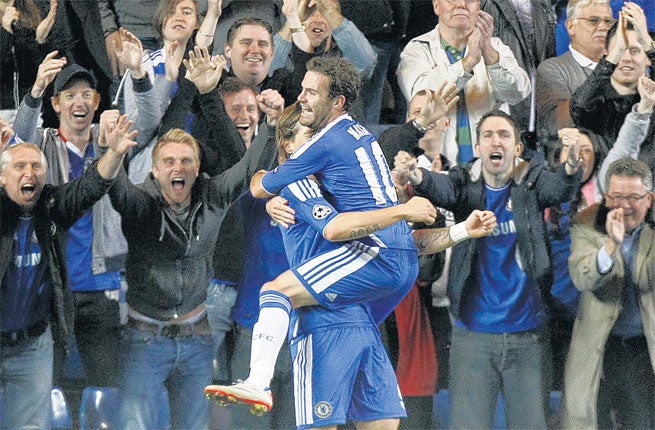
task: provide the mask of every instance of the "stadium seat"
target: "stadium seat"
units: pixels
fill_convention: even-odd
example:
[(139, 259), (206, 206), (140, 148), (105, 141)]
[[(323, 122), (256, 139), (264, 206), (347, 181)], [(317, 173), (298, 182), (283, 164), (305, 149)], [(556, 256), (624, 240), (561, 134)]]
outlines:
[(51, 405), (50, 424), (52, 429), (68, 429), (72, 428), (72, 417), (70, 409), (63, 392), (60, 387), (54, 387), (51, 391)]
[(107, 429), (118, 428), (117, 415), (119, 403), (119, 389), (111, 387), (87, 387), (83, 390), (79, 414), (80, 426), (80, 430)]
[[(120, 389), (111, 387), (86, 387), (82, 394), (79, 417), (80, 421), (80, 430), (109, 429), (118, 428), (119, 424), (118, 419), (118, 412), (120, 400)], [(155, 428), (159, 430), (166, 430), (170, 428), (170, 410), (168, 402), (168, 392), (162, 391), (157, 414), (157, 421)]]

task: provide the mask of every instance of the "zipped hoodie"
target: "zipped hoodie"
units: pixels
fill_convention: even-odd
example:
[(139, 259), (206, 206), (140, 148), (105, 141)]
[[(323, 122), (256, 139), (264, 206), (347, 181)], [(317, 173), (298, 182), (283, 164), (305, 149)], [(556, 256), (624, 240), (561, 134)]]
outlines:
[(122, 215), (122, 229), (128, 243), (128, 252), (126, 264), (126, 277), (128, 285), (127, 302), (135, 310), (149, 317), (161, 320), (168, 320), (191, 311), (204, 302), (208, 284), (212, 275), (212, 260), (214, 247), (225, 207), (247, 189), (252, 175), (257, 171), (266, 167), (277, 151), (273, 142), (264, 141), (253, 144), (240, 161), (228, 170), (211, 178), (205, 174), (199, 175), (193, 187), (188, 227), (183, 227), (163, 197), (158, 181), (150, 173), (143, 184), (135, 185), (130, 182), (125, 172), (121, 172), (117, 181), (110, 191), (111, 204)]

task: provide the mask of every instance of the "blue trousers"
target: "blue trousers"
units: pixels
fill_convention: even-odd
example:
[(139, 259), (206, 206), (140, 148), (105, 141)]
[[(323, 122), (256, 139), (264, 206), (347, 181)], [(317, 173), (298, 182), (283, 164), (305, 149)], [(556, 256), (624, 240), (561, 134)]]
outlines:
[(205, 301), (205, 305), (214, 343), (213, 376), (213, 381), (228, 381), (232, 380), (231, 376), (229, 359), (227, 347), (224, 344), (226, 334), (232, 330), (234, 322), (231, 315), (232, 308), (236, 302), (237, 294), (236, 286), (232, 286), (212, 280), (209, 285), (207, 291), (207, 297)]
[(0, 349), (0, 428), (7, 429), (27, 428), (34, 429), (50, 429), (50, 395), (52, 387), (53, 363), (53, 341), (49, 326), (42, 335), (26, 340), (14, 346), (7, 346), (3, 345)]
[(163, 389), (168, 388), (171, 417), (171, 429), (206, 429), (209, 424), (209, 402), (204, 394), (204, 387), (212, 382), (213, 341), (211, 335), (194, 335), (174, 338), (150, 333), (125, 326), (123, 333), (124, 353), (124, 368), (121, 385), (121, 404), (120, 411), (124, 429), (138, 429), (149, 430), (156, 429), (159, 422), (158, 413), (161, 408), (159, 404)]

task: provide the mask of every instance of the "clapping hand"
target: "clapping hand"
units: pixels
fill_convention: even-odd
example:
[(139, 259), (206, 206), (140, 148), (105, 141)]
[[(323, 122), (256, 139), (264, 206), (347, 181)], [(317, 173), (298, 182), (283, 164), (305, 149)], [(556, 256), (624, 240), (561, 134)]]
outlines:
[(50, 8), (46, 17), (39, 24), (36, 29), (36, 39), (39, 44), (44, 44), (54, 24), (58, 5), (58, 0), (50, 0)]
[(610, 243), (606, 242), (605, 244), (606, 250), (610, 256), (613, 256), (622, 243), (624, 239), (626, 231), (623, 208), (618, 207), (612, 210), (607, 214), (605, 226), (608, 235), (608, 239), (610, 239)]
[(637, 88), (640, 96), (640, 100), (637, 106), (637, 111), (640, 113), (652, 113), (655, 105), (655, 81), (651, 80), (646, 76), (641, 76), (638, 81)]

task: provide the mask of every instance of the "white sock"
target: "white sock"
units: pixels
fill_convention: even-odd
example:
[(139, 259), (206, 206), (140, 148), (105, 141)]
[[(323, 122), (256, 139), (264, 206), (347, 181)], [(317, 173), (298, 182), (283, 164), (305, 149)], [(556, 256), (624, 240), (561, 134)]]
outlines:
[(250, 373), (247, 380), (262, 389), (269, 387), (274, 374), (275, 363), (288, 331), (289, 319), (291, 304), (287, 296), (276, 291), (269, 290), (260, 294), (260, 312), (258, 320), (254, 326), (251, 347)]

